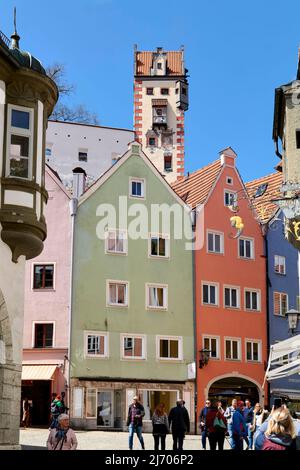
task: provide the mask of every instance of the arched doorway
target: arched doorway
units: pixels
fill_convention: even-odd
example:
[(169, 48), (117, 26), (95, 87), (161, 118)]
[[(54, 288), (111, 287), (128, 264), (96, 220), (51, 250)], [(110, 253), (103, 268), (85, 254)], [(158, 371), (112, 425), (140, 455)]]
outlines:
[(224, 404), (230, 404), (233, 398), (244, 401), (247, 397), (253, 405), (256, 403), (261, 401), (261, 391), (257, 385), (250, 379), (236, 376), (227, 376), (215, 381), (211, 383), (208, 391), (208, 395), (211, 400), (222, 400)]

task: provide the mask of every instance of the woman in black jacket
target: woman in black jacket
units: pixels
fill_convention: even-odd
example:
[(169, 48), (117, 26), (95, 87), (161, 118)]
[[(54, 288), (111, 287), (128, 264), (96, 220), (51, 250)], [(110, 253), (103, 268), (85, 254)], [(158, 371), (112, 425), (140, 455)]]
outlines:
[(166, 433), (169, 433), (168, 417), (165, 411), (165, 405), (162, 403), (156, 407), (152, 417), (153, 433), (155, 447), (154, 448), (155, 452), (159, 450), (159, 441), (161, 441), (161, 450), (165, 450)]

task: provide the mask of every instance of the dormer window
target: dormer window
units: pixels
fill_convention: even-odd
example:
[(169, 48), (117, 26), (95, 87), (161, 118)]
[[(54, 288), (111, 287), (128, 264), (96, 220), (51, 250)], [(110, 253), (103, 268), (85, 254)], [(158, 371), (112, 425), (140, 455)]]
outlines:
[(32, 179), (32, 166), (33, 144), (33, 109), (17, 106), (8, 105), (8, 118), (7, 141), (7, 161), (6, 174), (10, 177), (16, 177), (26, 179)]

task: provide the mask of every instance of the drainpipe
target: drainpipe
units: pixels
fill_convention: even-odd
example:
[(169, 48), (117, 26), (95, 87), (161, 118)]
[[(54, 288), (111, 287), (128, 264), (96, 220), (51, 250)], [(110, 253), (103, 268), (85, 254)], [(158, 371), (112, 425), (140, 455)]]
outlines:
[[(72, 290), (73, 280), (73, 269), (74, 247), (74, 238), (75, 218), (77, 211), (78, 201), (79, 200), (75, 197), (70, 200), (69, 205), (71, 220), (71, 239), (70, 262), (70, 276), (69, 307), (69, 320), (68, 343), (68, 380), (67, 384), (68, 388), (68, 406), (70, 409), (71, 401), (70, 371), (71, 365), (71, 342), (72, 320), (72, 304), (73, 306), (72, 298), (72, 294), (73, 288)], [(69, 412), (71, 416), (71, 411), (69, 411)]]
[[(196, 320), (196, 286), (195, 281), (196, 277), (195, 268), (195, 248), (196, 244), (194, 241), (194, 248), (192, 251), (192, 275), (193, 297), (193, 308), (194, 340), (194, 347), (195, 369), (195, 379), (194, 402), (194, 434), (197, 434), (197, 378), (198, 374), (197, 353), (197, 330), (196, 325), (197, 327)], [(197, 221), (197, 212), (195, 208), (193, 211), (192, 228), (194, 235), (194, 240), (196, 235)]]
[[(266, 267), (266, 309), (267, 317), (266, 315), (267, 331), (267, 356), (269, 359), (270, 349), (270, 326), (269, 313), (270, 315), (269, 308), (269, 289), (270, 285), (269, 276), (269, 264), (268, 266), (269, 252), (268, 241), (267, 237), (268, 231), (268, 226), (266, 223), (263, 229), (264, 236)], [(270, 384), (267, 380), (267, 387), (268, 403), (270, 400)]]

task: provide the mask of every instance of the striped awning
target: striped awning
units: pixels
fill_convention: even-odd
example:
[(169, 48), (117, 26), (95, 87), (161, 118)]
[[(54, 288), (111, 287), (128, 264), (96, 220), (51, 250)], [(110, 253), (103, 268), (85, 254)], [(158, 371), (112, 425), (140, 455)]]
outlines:
[(54, 374), (57, 367), (57, 365), (23, 365), (22, 368), (22, 380), (50, 380), (52, 379)]

